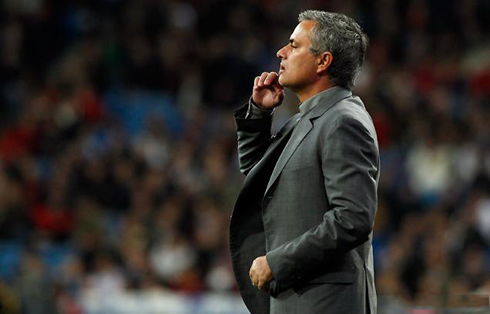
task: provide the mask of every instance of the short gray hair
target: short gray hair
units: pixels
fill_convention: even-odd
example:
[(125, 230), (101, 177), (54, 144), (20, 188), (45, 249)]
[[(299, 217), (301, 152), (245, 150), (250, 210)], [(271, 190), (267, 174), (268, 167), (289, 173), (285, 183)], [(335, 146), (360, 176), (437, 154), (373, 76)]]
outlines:
[(308, 10), (299, 14), (298, 21), (310, 20), (317, 23), (312, 30), (310, 36), (311, 43), (310, 50), (311, 54), (318, 55), (327, 51), (331, 53), (333, 57), (332, 62), (327, 71), (332, 83), (350, 89), (354, 86), (356, 77), (362, 67), (369, 41), (367, 36), (363, 32), (360, 26), (351, 18), (343, 14), (312, 10)]

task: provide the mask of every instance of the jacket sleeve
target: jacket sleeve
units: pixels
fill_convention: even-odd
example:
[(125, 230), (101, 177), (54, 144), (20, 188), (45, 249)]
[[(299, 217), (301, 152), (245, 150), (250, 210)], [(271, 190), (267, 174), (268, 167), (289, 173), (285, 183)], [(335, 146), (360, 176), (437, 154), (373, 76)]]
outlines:
[(253, 105), (250, 101), (235, 111), (235, 122), (237, 130), (238, 144), (238, 149), (239, 165), (241, 173), (247, 175), (256, 163), (260, 160), (270, 144), (272, 120), (272, 110), (270, 111), (261, 110), (253, 107)]
[(308, 272), (324, 267), (329, 260), (341, 253), (346, 252), (360, 245), (368, 240), (373, 227), (377, 204), (377, 182), (379, 171), (379, 154), (374, 132), (370, 133), (363, 124), (354, 118), (342, 117), (334, 123), (329, 132), (320, 140), (322, 157), (321, 159), (325, 190), (330, 208), (324, 215), (321, 223), (293, 240), (267, 253), (266, 257), (273, 273), (274, 280), (271, 284), (271, 295), (275, 296), (281, 292), (290, 288), (297, 282), (302, 280)]

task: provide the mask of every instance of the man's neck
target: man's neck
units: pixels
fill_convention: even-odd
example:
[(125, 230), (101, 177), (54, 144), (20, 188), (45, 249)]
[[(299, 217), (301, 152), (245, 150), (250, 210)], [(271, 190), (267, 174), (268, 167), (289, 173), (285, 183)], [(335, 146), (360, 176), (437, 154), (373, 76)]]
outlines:
[(318, 84), (312, 85), (307, 88), (298, 91), (294, 91), (296, 95), (302, 104), (304, 102), (313, 96), (317, 94), (334, 86), (336, 85), (330, 83), (330, 81), (321, 81), (323, 82), (318, 82)]

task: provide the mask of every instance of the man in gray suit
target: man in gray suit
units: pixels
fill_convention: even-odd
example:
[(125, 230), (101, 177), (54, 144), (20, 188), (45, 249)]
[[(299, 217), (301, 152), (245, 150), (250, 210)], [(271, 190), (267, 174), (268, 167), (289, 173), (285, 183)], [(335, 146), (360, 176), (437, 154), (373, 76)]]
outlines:
[[(240, 169), (246, 178), (232, 214), (230, 226), (230, 247), (233, 267), (239, 288), (246, 305), (252, 313), (306, 313), (353, 314), (376, 313), (376, 300), (371, 239), (377, 204), (377, 189), (379, 174), (379, 154), (376, 134), (373, 123), (360, 98), (353, 96), (350, 90), (364, 60), (368, 40), (357, 23), (344, 15), (319, 11), (305, 11), (299, 15), (299, 23), (290, 37), (289, 43), (276, 53), (281, 60), (279, 73), (272, 72), (256, 77), (250, 102), (237, 110), (235, 116), (237, 128)], [(291, 89), (300, 99), (299, 112), (287, 122), (277, 134), (271, 136), (272, 109), (280, 105), (284, 97), (284, 87)]]

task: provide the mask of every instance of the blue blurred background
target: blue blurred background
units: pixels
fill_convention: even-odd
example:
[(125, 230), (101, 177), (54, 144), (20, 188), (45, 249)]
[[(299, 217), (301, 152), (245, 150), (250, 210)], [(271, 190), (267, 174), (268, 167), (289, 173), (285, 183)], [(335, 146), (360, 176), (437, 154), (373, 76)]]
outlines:
[[(378, 212), (373, 239), (380, 313), (416, 313), (408, 308), (450, 306), (456, 295), (490, 295), (490, 2), (486, 0), (343, 0), (339, 1), (219, 0), (80, 0), (4, 0), (0, 2), (0, 313), (247, 313), (236, 291), (227, 246), (227, 230), (230, 213), (244, 177), (238, 173), (233, 110), (249, 99), (254, 77), (262, 72), (279, 69), (275, 53), (287, 41), (301, 11), (314, 8), (345, 13), (357, 20), (371, 39), (370, 51), (354, 92), (362, 97), (374, 120), (379, 138), (382, 166)], [(289, 92), (275, 119), (276, 127), (296, 110), (297, 100)]]

